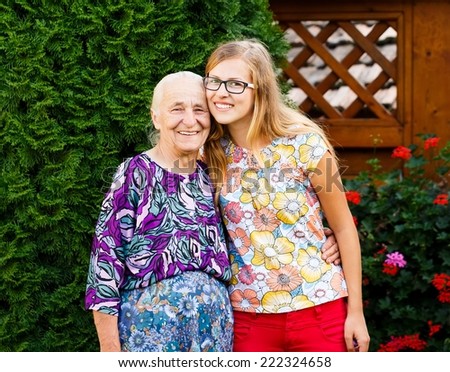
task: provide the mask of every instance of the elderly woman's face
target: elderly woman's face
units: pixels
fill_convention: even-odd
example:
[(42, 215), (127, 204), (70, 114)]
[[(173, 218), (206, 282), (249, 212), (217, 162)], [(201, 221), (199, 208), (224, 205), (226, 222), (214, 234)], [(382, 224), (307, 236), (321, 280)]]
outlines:
[(157, 110), (152, 115), (153, 122), (155, 126), (160, 132), (159, 144), (167, 150), (173, 151), (179, 154), (185, 154), (197, 152), (205, 142), (210, 130), (210, 116), (207, 105), (204, 89), (202, 85), (190, 79), (181, 79), (175, 84), (171, 84), (165, 87), (161, 102)]

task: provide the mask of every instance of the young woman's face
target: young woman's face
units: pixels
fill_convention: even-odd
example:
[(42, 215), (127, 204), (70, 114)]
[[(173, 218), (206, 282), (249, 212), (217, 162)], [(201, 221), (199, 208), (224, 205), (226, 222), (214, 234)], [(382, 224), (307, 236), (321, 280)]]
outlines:
[[(218, 123), (231, 126), (236, 125), (249, 127), (253, 114), (254, 102), (254, 93), (253, 89), (248, 87), (240, 94), (229, 93), (225, 88), (225, 84), (221, 84), (219, 90), (213, 91), (206, 89), (206, 95), (210, 112)], [(248, 83), (252, 83), (249, 68), (243, 60), (239, 59), (228, 59), (218, 64), (209, 72), (208, 76), (224, 81), (232, 80), (236, 80)]]

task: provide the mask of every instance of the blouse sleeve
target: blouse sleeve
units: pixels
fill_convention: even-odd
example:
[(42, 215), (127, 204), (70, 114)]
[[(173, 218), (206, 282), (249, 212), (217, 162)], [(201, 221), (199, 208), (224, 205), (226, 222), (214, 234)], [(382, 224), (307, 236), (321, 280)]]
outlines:
[(324, 155), (329, 150), (325, 142), (321, 136), (315, 133), (311, 133), (302, 137), (302, 141), (298, 144), (299, 146), (299, 157), (301, 166), (311, 175), (316, 169), (319, 162)]
[(132, 190), (129, 168), (131, 158), (127, 159), (118, 168), (113, 178), (112, 184), (103, 201), (94, 234), (91, 250), (85, 298), (85, 309), (94, 310), (117, 316), (119, 311), (120, 299), (120, 294), (119, 290), (124, 280), (125, 265), (124, 248), (131, 239), (133, 235), (135, 224), (135, 209), (132, 203)]

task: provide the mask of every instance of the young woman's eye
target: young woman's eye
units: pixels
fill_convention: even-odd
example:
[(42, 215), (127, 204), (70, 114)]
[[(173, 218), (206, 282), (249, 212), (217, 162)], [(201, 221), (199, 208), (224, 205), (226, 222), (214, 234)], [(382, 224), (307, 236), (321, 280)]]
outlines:
[(239, 81), (228, 81), (228, 85), (233, 88), (242, 88), (244, 85), (245, 84)]

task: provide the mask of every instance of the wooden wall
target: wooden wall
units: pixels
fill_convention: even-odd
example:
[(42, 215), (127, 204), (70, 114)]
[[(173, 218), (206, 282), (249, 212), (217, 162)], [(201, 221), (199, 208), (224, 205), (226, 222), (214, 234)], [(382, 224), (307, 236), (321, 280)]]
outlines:
[(413, 46), (411, 55), (412, 63), (412, 92), (412, 115), (411, 134), (433, 131), (444, 140), (450, 140), (450, 21), (450, 0), (432, 0), (428, 1), (422, 0), (421, 1), (409, 2), (413, 12), (412, 32), (413, 36)]

